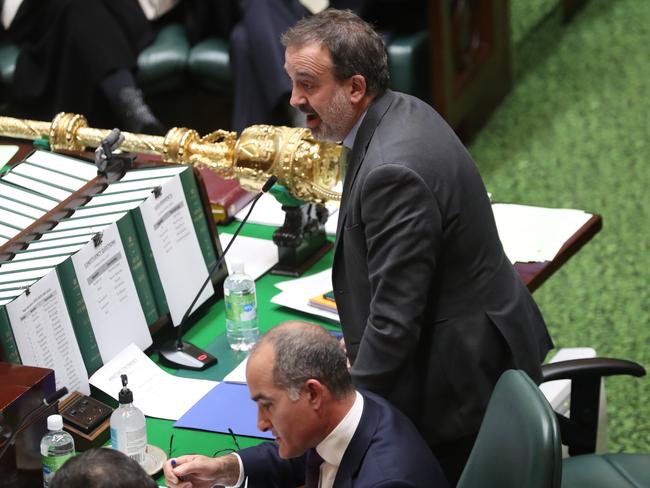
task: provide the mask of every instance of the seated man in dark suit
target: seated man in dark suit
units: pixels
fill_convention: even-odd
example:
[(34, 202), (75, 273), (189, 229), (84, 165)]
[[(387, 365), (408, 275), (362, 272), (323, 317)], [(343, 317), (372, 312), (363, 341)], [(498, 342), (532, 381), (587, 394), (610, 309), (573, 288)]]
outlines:
[(171, 487), (210, 487), (216, 484), (239, 486), (247, 476), (250, 487), (286, 487), (327, 488), (345, 486), (446, 487), (447, 483), (435, 458), (410, 421), (386, 401), (373, 394), (355, 391), (347, 368), (345, 355), (334, 338), (321, 327), (303, 322), (288, 322), (271, 330), (255, 345), (249, 357), (246, 374), (251, 397), (258, 405), (258, 427), (264, 431), (271, 430), (276, 438), (276, 443), (266, 443), (218, 458), (194, 455), (181, 456), (166, 463), (164, 469), (167, 485)]

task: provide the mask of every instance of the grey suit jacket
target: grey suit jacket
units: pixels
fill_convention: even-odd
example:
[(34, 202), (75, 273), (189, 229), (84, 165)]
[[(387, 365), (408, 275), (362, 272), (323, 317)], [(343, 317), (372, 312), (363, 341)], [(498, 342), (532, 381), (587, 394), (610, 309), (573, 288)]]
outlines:
[(540, 379), (540, 365), (552, 344), (543, 319), (533, 299), (502, 250), (487, 193), (476, 165), (451, 129), (431, 107), (410, 96), (389, 91), (372, 103), (358, 131), (345, 177), (333, 267), (334, 292), (356, 385), (383, 395), (405, 412), (414, 422), (431, 447), (477, 432), (494, 385), (502, 371), (512, 367), (525, 370), (533, 379)]

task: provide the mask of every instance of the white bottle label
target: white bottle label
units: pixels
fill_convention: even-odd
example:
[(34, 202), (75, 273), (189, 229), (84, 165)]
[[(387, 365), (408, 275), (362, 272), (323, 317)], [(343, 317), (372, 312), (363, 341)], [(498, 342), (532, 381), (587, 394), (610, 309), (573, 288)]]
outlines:
[(147, 440), (146, 427), (142, 427), (141, 429), (126, 432), (126, 437), (127, 449), (126, 454), (139, 463), (143, 465), (145, 458), (145, 453)]
[(111, 441), (113, 449), (119, 450), (138, 462), (138, 463), (143, 464), (145, 459), (145, 454), (147, 441), (146, 426), (144, 426), (140, 429), (127, 431), (124, 436), (120, 436), (116, 428), (111, 428)]

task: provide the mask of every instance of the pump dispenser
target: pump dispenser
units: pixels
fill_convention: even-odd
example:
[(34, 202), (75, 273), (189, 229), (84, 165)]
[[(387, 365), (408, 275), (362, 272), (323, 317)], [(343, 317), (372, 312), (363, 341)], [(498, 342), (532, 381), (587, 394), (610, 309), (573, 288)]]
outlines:
[(127, 387), (128, 381), (126, 374), (122, 374), (121, 377), (123, 387), (118, 394), (119, 406), (113, 413), (110, 420), (111, 440), (113, 449), (119, 450), (138, 462), (142, 467), (145, 461), (147, 441), (146, 424), (145, 417), (141, 410), (133, 405), (133, 392)]

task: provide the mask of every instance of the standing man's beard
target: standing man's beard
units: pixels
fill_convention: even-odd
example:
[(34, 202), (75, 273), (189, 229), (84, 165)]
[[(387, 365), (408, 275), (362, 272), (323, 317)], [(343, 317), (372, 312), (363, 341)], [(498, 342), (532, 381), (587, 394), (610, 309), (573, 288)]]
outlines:
[(323, 112), (318, 114), (321, 120), (321, 124), (311, 131), (316, 139), (335, 142), (339, 142), (343, 140), (352, 126), (353, 111), (352, 107), (342, 91), (337, 90), (331, 102)]

